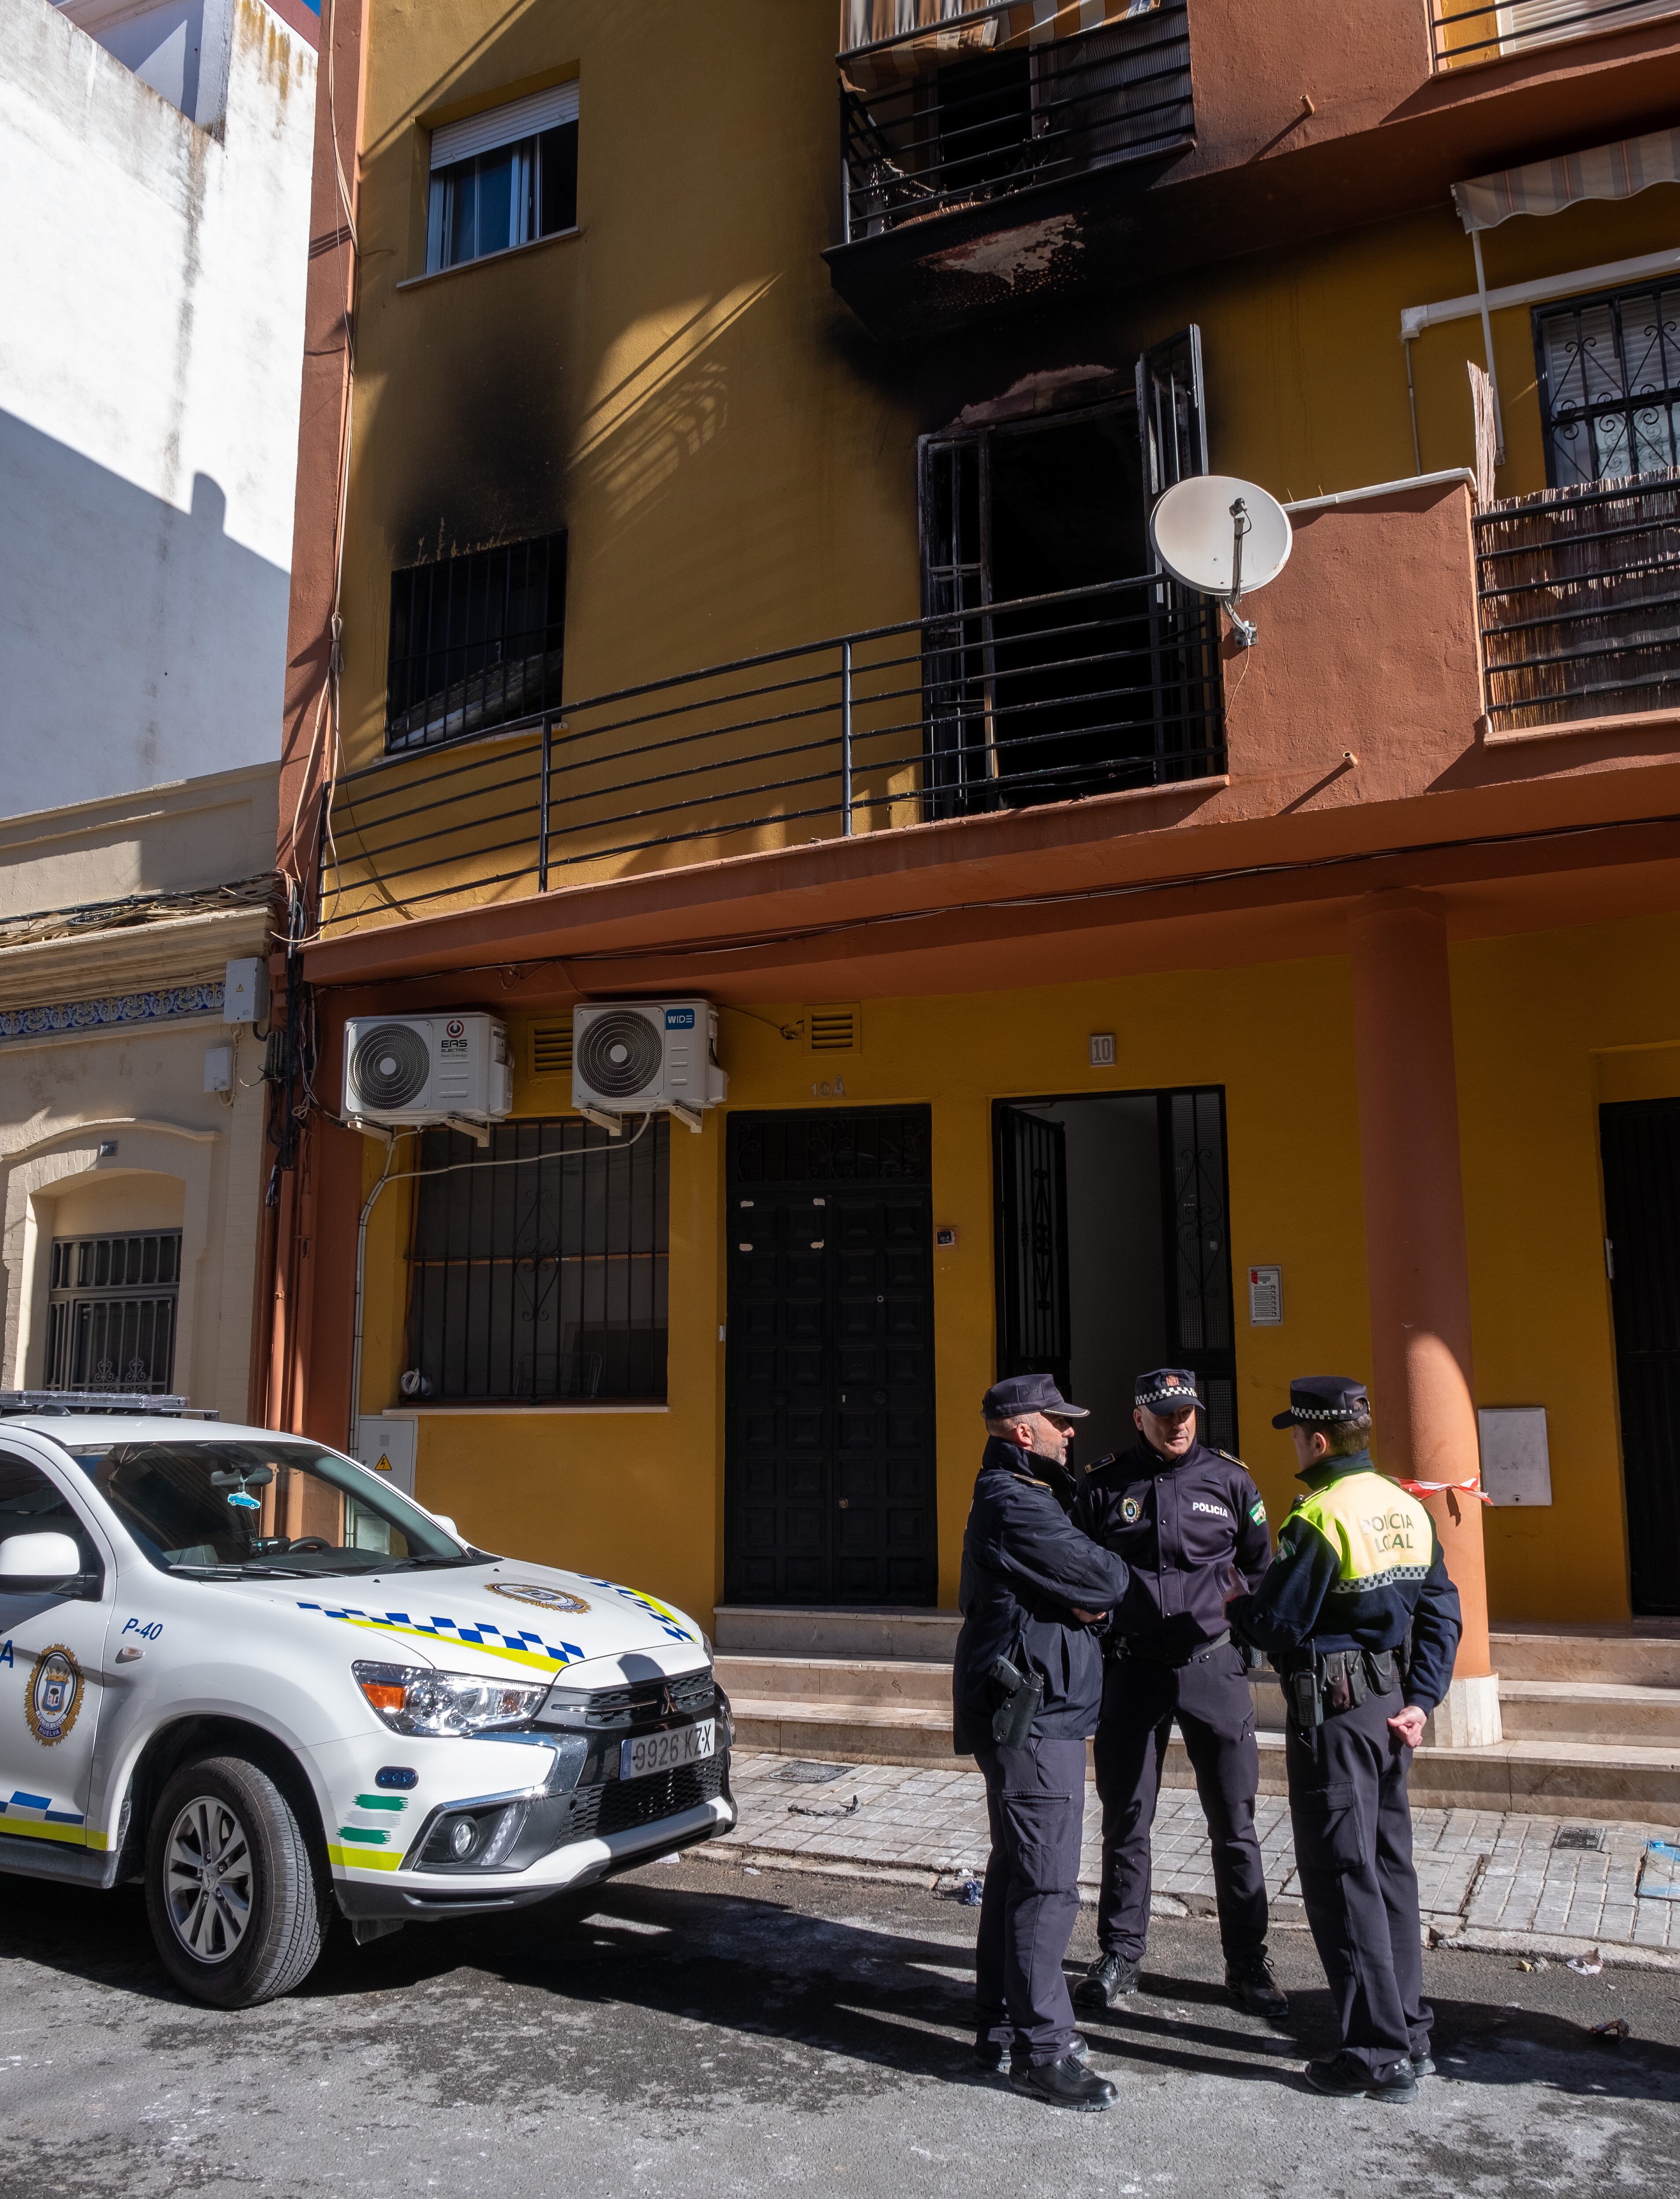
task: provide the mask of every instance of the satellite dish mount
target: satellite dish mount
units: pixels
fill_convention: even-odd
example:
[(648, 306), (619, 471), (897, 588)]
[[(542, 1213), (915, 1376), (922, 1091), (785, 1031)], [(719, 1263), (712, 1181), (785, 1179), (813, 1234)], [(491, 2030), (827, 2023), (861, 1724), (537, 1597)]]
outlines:
[(1162, 569), (1182, 584), (1222, 604), (1239, 647), (1251, 648), (1257, 637), (1257, 627), (1240, 612), (1245, 592), (1263, 586), (1282, 569), (1292, 550), (1292, 530), (1285, 508), (1259, 486), (1232, 477), (1208, 475), (1187, 477), (1161, 495), (1149, 517), (1151, 544)]

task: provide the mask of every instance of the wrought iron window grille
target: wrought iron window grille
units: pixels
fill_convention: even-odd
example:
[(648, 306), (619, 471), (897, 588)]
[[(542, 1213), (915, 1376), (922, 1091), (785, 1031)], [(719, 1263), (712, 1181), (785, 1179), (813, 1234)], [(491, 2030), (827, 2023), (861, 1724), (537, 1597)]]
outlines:
[(166, 1395), (172, 1381), (182, 1232), (166, 1230), (54, 1240), (50, 1256), (46, 1388), (63, 1391), (112, 1391)]
[(564, 533), (398, 570), (392, 576), (386, 743), (388, 753), (433, 746), (522, 720), (559, 703), (563, 666), (567, 538)]
[(575, 1118), (518, 1119), (492, 1126), (487, 1151), (458, 1131), (430, 1128), (423, 1135), (419, 1168), (451, 1172), (417, 1177), (409, 1258), (408, 1362), (424, 1376), (433, 1401), (495, 1403), (658, 1399), (665, 1397), (668, 1294), (669, 1123), (662, 1117), (620, 1146), (603, 1129)]
[(1534, 311), (1532, 318), (1538, 382), (1545, 424), (1548, 481), (1554, 488), (1618, 480), (1680, 465), (1680, 284), (1604, 292)]

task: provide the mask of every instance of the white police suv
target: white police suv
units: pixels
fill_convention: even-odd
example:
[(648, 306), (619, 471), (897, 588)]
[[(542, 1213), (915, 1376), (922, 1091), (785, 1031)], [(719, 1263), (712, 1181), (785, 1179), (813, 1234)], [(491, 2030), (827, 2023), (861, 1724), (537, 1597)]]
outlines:
[(703, 1632), (685, 1614), (638, 1590), (479, 1551), (375, 1473), (310, 1440), (155, 1412), (96, 1414), (59, 1409), (0, 1420), (0, 1871), (103, 1887), (141, 1878), (160, 1958), (185, 1992), (219, 2007), (247, 2006), (291, 1990), (315, 1964), (335, 1903), (359, 1941), (411, 1922), (510, 1909), (568, 1892), (729, 1829), (736, 1817), (728, 1783), (729, 1714)]

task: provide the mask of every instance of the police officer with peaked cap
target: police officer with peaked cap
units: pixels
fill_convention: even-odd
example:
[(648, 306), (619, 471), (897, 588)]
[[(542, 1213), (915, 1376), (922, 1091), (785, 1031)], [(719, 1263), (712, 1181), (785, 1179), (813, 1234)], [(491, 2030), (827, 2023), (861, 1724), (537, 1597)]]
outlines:
[(1256, 1592), (1232, 1601), (1232, 1626), (1269, 1655), (1282, 1677), (1287, 1704), (1286, 1764), (1296, 1857), (1304, 1904), (1340, 2021), (1342, 2050), (1307, 2065), (1307, 2082), (1325, 2095), (1413, 2101), (1418, 2077), (1433, 2071), (1428, 2051), (1432, 2012), (1421, 1998), (1420, 1927), (1406, 1776), (1427, 1714), (1447, 1693), (1461, 1629), (1458, 1595), (1447, 1575), (1432, 1520), (1422, 1502), (1375, 1471), (1370, 1454), (1371, 1408), (1363, 1385), (1347, 1376), (1312, 1376), (1291, 1382), (1290, 1407), (1273, 1424), (1290, 1428), (1305, 1490), (1280, 1530), (1276, 1559)]
[(998, 1381), (982, 1402), (989, 1436), (964, 1536), (954, 1684), (955, 1751), (975, 1755), (985, 1779), (991, 1840), (977, 1944), (977, 2062), (996, 2069), (1008, 2056), (1012, 2083), (1046, 2103), (1090, 2112), (1114, 2104), (1116, 2087), (1086, 2068), (1062, 1965), (1077, 1911), (1087, 1741), (1094, 1731), (1101, 1694), (1100, 1627), (1127, 1592), (1126, 1566), (1079, 1531), (1067, 1516), (1074, 1486), (1065, 1464), (1069, 1438), (1084, 1411), (1065, 1400), (1049, 1375), (1034, 1374)]
[(1103, 1807), (1102, 1875), (1098, 1917), (1099, 1956), (1073, 1994), (1076, 2007), (1101, 2010), (1136, 1989), (1151, 1911), (1151, 1836), (1163, 1762), (1175, 1718), (1185, 1742), (1209, 1831), (1228, 1987), (1240, 2007), (1275, 2021), (1288, 2012), (1267, 1959), (1269, 1916), (1263, 1867), (1253, 1818), (1259, 1770), (1251, 1693), (1244, 1654), (1233, 1642), (1224, 1609), (1233, 1568), (1248, 1589), (1258, 1585), (1270, 1559), (1264, 1502), (1241, 1461), (1197, 1438), (1195, 1376), (1190, 1370), (1163, 1367), (1138, 1376), (1135, 1391), (1135, 1445), (1088, 1468), (1073, 1508), (1076, 1524), (1126, 1561), (1134, 1585), (1127, 1633), (1111, 1628), (1095, 1752), (1096, 1780)]

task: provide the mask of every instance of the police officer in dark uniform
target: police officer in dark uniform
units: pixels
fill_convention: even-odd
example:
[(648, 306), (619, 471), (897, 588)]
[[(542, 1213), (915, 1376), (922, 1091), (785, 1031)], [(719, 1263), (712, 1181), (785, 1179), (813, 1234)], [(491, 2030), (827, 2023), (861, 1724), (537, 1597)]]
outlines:
[(1135, 1990), (1146, 1939), (1151, 1899), (1151, 1836), (1164, 1757), (1175, 1718), (1189, 1756), (1210, 1836), (1228, 1987), (1240, 2007), (1275, 2021), (1288, 2011), (1267, 1961), (1268, 1901), (1254, 1816), (1259, 1762), (1246, 1662), (1224, 1614), (1233, 1571), (1251, 1590), (1262, 1580), (1270, 1558), (1264, 1502), (1240, 1461), (1197, 1439), (1194, 1374), (1167, 1367), (1137, 1377), (1134, 1417), (1140, 1438), (1129, 1451), (1088, 1468), (1074, 1507), (1075, 1523), (1126, 1562), (1134, 1583), (1124, 1630), (1111, 1627), (1095, 1753), (1096, 1780), (1103, 1806), (1103, 1866), (1098, 1919), (1099, 1956), (1073, 1994), (1076, 2007), (1101, 2010)]
[(1290, 1427), (1305, 1490), (1280, 1530), (1276, 1559), (1257, 1591), (1231, 1602), (1232, 1626), (1269, 1655), (1282, 1677), (1288, 1705), (1286, 1762), (1296, 1857), (1304, 1909), (1340, 2019), (1342, 2050), (1307, 2065), (1307, 2082), (1323, 2094), (1402, 2102), (1415, 2099), (1417, 2078), (1433, 2071), (1428, 2051), (1432, 2012), (1421, 1998), (1420, 1925), (1406, 1777), (1428, 1713), (1447, 1693), (1461, 1629), (1459, 1599), (1446, 1572), (1432, 1520), (1422, 1502), (1375, 1471), (1368, 1448), (1373, 1419), (1363, 1385), (1348, 1377), (1314, 1376), (1291, 1382), (1290, 1407), (1273, 1425)]
[(964, 1539), (954, 1683), (955, 1751), (975, 1755), (985, 1778), (991, 1839), (977, 1945), (977, 2062), (995, 2069), (1007, 2055), (1012, 2084), (1049, 2103), (1090, 2111), (1114, 2104), (1116, 2087), (1086, 2068), (1062, 1965), (1077, 1910), (1087, 1741), (1095, 1728), (1101, 1693), (1100, 1628), (1127, 1589), (1126, 1566), (1082, 1534), (1067, 1517), (1074, 1485), (1065, 1465), (1069, 1438), (1084, 1411), (1065, 1400), (1047, 1374), (1007, 1378), (988, 1391), (982, 1405), (989, 1435)]

